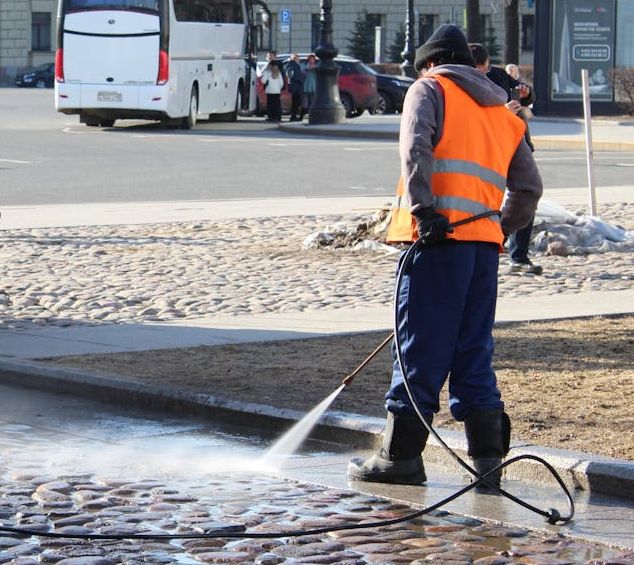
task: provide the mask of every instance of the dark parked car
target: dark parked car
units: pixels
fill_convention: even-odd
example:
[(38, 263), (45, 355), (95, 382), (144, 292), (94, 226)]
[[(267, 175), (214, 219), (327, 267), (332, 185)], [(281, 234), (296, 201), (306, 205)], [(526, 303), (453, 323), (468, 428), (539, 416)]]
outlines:
[(17, 75), (14, 82), (16, 86), (21, 87), (52, 88), (54, 84), (55, 67), (55, 63), (48, 63), (27, 70)]
[(403, 103), (408, 88), (414, 83), (414, 79), (407, 77), (396, 75), (382, 74), (378, 73), (368, 66), (364, 65), (376, 75), (379, 97), (379, 101), (373, 111), (374, 113), (383, 114), (389, 114), (402, 111)]
[[(373, 110), (380, 101), (377, 85), (376, 73), (371, 68), (354, 58), (343, 56), (339, 56), (334, 59), (340, 70), (338, 81), (340, 99), (346, 111), (346, 117), (360, 116), (365, 110)], [(258, 78), (258, 105), (256, 113), (262, 115), (266, 113), (266, 97), (262, 83)], [(290, 94), (286, 88), (282, 93), (281, 98), (283, 112), (287, 114), (290, 110)], [(300, 62), (302, 69), (306, 67), (308, 54), (300, 54)], [(289, 54), (278, 55), (278, 60), (284, 63), (290, 58)], [(258, 75), (266, 63), (258, 63)]]

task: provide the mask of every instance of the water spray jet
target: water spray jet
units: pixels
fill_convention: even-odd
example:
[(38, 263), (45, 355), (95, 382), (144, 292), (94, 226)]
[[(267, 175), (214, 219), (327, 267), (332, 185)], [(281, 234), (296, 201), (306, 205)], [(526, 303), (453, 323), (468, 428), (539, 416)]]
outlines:
[(279, 439), (272, 446), (260, 459), (261, 464), (275, 468), (279, 468), (283, 462), (297, 450), (312, 430), (324, 413), (344, 388), (346, 384), (341, 384), (338, 388), (310, 411)]

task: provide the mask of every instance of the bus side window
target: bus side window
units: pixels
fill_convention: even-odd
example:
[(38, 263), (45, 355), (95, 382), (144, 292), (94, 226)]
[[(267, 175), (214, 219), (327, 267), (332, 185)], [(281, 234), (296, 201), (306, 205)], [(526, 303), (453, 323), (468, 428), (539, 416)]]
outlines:
[(244, 15), (242, 9), (242, 4), (241, 0), (212, 0), (216, 6), (218, 21), (222, 23), (244, 23)]
[(174, 0), (174, 9), (177, 21), (201, 22), (222, 23), (243, 23), (243, 13), (241, 0)]
[(187, 13), (186, 0), (174, 0), (173, 5), (176, 18), (177, 21), (187, 21)]
[(196, 14), (194, 20), (197, 21), (211, 23), (220, 23), (218, 6), (216, 0), (197, 0), (196, 5)]
[(158, 11), (159, 6), (158, 5), (158, 0), (136, 0), (135, 5), (135, 7), (142, 9), (146, 9), (152, 11)]
[(244, 16), (242, 8), (242, 2), (239, 0), (223, 0), (226, 8), (226, 17), (225, 21), (229, 23), (244, 23)]

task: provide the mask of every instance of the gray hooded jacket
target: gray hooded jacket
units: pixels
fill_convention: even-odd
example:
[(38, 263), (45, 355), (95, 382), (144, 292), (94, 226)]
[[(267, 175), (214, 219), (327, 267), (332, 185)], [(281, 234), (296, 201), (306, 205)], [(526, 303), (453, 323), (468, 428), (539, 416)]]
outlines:
[[(401, 174), (404, 182), (405, 196), (409, 200), (411, 213), (415, 215), (418, 209), (433, 206), (433, 195), (431, 189), (431, 178), (433, 167), (433, 149), (442, 137), (444, 118), (444, 94), (438, 82), (428, 77), (442, 75), (452, 80), (481, 106), (493, 106), (504, 105), (507, 101), (507, 94), (477, 69), (464, 65), (442, 65), (429, 70), (423, 78), (416, 81), (409, 89), (405, 100), (401, 122), (399, 146), (401, 165)], [(503, 204), (501, 222), (503, 232), (508, 235), (527, 225), (532, 217), (543, 191), (542, 181), (530, 148), (523, 138), (516, 150), (508, 169), (506, 198)]]

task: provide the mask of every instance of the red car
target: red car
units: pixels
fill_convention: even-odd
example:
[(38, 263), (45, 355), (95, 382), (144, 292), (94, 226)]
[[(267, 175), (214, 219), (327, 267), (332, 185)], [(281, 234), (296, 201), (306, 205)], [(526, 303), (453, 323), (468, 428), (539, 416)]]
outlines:
[[(376, 75), (359, 60), (345, 56), (338, 56), (334, 60), (339, 67), (339, 74), (338, 83), (340, 99), (346, 111), (346, 117), (353, 117), (361, 115), (364, 111), (376, 108), (380, 100), (377, 85)], [(256, 110), (256, 115), (262, 116), (266, 114), (266, 96), (262, 82), (258, 77), (257, 84), (257, 90), (258, 98)], [(287, 88), (281, 93), (282, 110), (284, 114), (290, 113), (291, 103), (291, 96)], [(304, 70), (306, 67), (308, 54), (300, 54), (300, 64)], [(277, 56), (279, 61), (286, 63), (291, 56), (287, 54)], [(258, 76), (267, 63), (258, 62)]]

